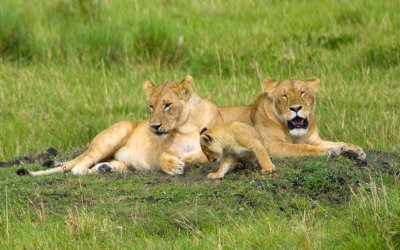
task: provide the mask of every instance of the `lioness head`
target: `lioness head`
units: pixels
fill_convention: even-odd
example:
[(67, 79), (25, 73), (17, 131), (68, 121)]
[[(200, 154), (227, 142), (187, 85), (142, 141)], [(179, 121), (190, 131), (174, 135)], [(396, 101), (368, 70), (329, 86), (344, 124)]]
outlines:
[(179, 127), (188, 119), (190, 108), (188, 102), (192, 94), (192, 77), (188, 74), (180, 83), (166, 82), (160, 85), (154, 85), (151, 81), (147, 81), (144, 85), (144, 88), (147, 94), (149, 118), (149, 125), (152, 132), (156, 135), (162, 137), (167, 136), (170, 132)]
[(203, 128), (200, 133), (200, 145), (203, 152), (207, 158), (210, 162), (217, 162), (222, 155), (222, 149), (216, 142), (212, 136), (208, 133), (208, 129), (207, 128)]
[(273, 103), (273, 110), (275, 114), (281, 122), (285, 123), (289, 131), (292, 136), (302, 136), (307, 133), (310, 116), (313, 114), (315, 105), (315, 99), (314, 90), (319, 83), (319, 79), (313, 78), (306, 81), (298, 80), (284, 80), (280, 82), (273, 80), (265, 80), (264, 83), (265, 92), (267, 93), (268, 97), (272, 99)]

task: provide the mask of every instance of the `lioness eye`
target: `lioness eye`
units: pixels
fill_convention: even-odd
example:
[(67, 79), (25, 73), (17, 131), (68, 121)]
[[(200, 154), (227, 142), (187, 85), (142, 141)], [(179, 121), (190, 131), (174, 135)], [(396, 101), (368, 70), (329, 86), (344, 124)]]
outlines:
[(285, 101), (287, 99), (287, 95), (282, 95), (282, 97)]
[(303, 90), (301, 93), (301, 95), (302, 97), (305, 93)]
[(151, 105), (149, 105), (148, 108), (151, 113), (153, 110), (153, 106)]
[(166, 103), (164, 106), (164, 108), (165, 110), (171, 107), (172, 103)]

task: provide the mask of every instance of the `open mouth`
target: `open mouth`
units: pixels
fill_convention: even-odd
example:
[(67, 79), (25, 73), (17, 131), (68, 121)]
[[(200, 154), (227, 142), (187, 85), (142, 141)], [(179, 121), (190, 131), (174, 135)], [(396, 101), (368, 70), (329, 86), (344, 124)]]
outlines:
[(298, 128), (307, 129), (308, 125), (308, 119), (302, 118), (298, 116), (295, 117), (295, 118), (287, 122), (289, 130), (295, 129)]

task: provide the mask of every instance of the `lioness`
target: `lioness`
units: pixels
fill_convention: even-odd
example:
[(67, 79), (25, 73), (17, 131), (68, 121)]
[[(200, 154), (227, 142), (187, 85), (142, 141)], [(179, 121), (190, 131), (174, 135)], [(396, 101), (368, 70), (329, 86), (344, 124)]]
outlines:
[(264, 85), (265, 93), (258, 98), (254, 106), (251, 116), (253, 122), (257, 130), (259, 131), (268, 150), (271, 155), (284, 156), (328, 155), (336, 155), (340, 154), (349, 155), (360, 160), (364, 160), (367, 156), (362, 149), (355, 145), (343, 142), (334, 142), (322, 140), (319, 135), (315, 119), (314, 111), (316, 102), (314, 91), (320, 81), (316, 77), (305, 81), (299, 80), (284, 80), (280, 82), (273, 80), (265, 80)]
[(264, 80), (265, 93), (260, 96), (252, 108), (251, 117), (254, 127), (236, 122), (222, 127), (209, 130), (204, 129), (200, 141), (202, 150), (211, 162), (216, 161), (221, 161), (218, 172), (208, 174), (209, 178), (217, 179), (221, 178), (240, 160), (251, 161), (257, 158), (261, 165), (264, 173), (270, 173), (275, 169), (269, 158), (264, 146), (271, 155), (282, 156), (296, 156), (325, 155), (332, 156), (342, 154), (361, 160), (366, 158), (364, 151), (359, 147), (350, 143), (325, 141), (320, 138), (314, 117), (315, 101), (314, 90), (319, 83), (317, 77), (306, 81), (298, 80), (285, 80), (280, 83), (274, 80)]
[(21, 168), (16, 172), (21, 175), (28, 174), (32, 176), (44, 175), (69, 171), (76, 175), (97, 172), (125, 171), (129, 168), (151, 170), (161, 170), (170, 175), (183, 174), (184, 166), (202, 163), (208, 161), (201, 150), (199, 142), (199, 133), (202, 128), (218, 126), (236, 120), (250, 123), (250, 106), (236, 107), (223, 107), (219, 108), (213, 103), (198, 96), (192, 89), (192, 77), (188, 75), (179, 83), (169, 82), (156, 86), (148, 80), (144, 85), (148, 100), (149, 120), (137, 121), (123, 121), (113, 125), (96, 136), (86, 151), (74, 159), (64, 163), (57, 167), (48, 170), (32, 172)]
[(206, 127), (200, 132), (200, 143), (202, 150), (210, 162), (221, 161), (217, 172), (208, 174), (208, 178), (217, 179), (223, 178), (228, 171), (236, 165), (242, 162), (254, 162), (258, 160), (262, 170), (262, 173), (272, 173), (275, 169), (275, 167), (270, 160), (267, 150), (263, 143), (262, 138), (258, 131), (251, 125), (238, 122), (234, 122), (221, 127), (208, 130)]

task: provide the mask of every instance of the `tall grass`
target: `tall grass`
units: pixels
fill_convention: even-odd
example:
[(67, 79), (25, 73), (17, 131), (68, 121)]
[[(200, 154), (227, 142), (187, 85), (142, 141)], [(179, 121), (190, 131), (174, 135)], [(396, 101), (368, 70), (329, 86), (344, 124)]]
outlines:
[[(332, 66), (347, 67), (356, 69), (363, 65), (387, 67), (393, 67), (399, 64), (398, 20), (397, 13), (399, 7), (395, 1), (375, 2), (371, 1), (366, 4), (359, 2), (305, 2), (291, 3), (283, 1), (251, 1), (245, 0), (228, 3), (220, 1), (210, 1), (199, 4), (195, 1), (158, 1), (150, 3), (143, 1), (106, 1), (80, 0), (68, 1), (64, 0), (50, 1), (35, 0), (28, 4), (21, 0), (13, 1), (4, 0), (0, 17), (2, 25), (0, 36), (2, 55), (10, 55), (10, 60), (17, 60), (25, 57), (39, 61), (57, 60), (66, 61), (72, 60), (113, 62), (126, 64), (125, 57), (133, 61), (160, 61), (170, 66), (181, 66), (184, 61), (186, 70), (193, 68), (203, 72), (220, 73), (230, 77), (235, 69), (240, 74), (246, 73), (255, 74), (255, 64), (273, 75), (286, 76), (287, 72), (306, 71), (302, 74), (325, 72), (315, 68), (321, 62), (325, 62), (321, 67)], [(220, 65), (216, 69), (210, 65)], [(239, 65), (233, 68), (235, 61)], [(331, 10), (328, 14), (327, 7)]]

